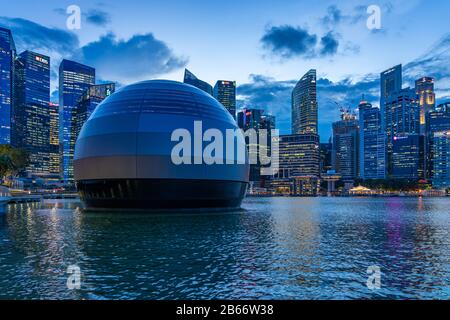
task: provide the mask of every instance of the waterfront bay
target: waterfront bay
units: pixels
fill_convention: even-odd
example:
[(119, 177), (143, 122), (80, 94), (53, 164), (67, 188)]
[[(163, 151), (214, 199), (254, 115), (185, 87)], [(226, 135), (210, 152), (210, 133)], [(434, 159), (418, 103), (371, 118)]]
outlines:
[[(450, 292), (450, 198), (249, 198), (244, 202), (242, 211), (229, 213), (171, 214), (113, 213), (83, 213), (80, 203), (57, 201), (31, 205), (11, 205), (0, 219), (0, 299), (359, 299), (448, 299)], [(379, 266), (382, 272), (381, 289), (372, 291), (366, 287), (369, 266)], [(81, 271), (81, 290), (67, 289), (67, 267), (77, 265)]]

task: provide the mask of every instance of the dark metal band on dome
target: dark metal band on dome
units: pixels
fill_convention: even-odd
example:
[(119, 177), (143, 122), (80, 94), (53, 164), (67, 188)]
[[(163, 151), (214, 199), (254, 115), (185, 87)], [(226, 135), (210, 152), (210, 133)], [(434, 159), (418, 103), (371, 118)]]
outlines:
[(152, 180), (126, 179), (124, 180), (98, 180), (82, 181), (77, 183), (80, 194), (87, 208), (106, 209), (121, 209), (125, 208), (130, 209), (152, 210), (175, 209), (214, 208), (219, 209), (223, 208), (238, 209), (245, 195), (247, 183), (228, 181), (200, 180)]

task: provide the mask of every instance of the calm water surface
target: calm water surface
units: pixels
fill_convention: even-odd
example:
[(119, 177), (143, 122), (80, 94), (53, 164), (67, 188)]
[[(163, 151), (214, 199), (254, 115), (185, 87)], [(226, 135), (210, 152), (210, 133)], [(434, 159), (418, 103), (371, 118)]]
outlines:
[[(67, 202), (10, 206), (4, 216), (0, 218), (0, 299), (352, 299), (356, 298), (423, 299), (450, 299), (450, 199), (391, 198), (387, 199), (342, 198), (254, 198), (245, 200), (244, 211), (233, 213), (158, 215), (130, 214), (103, 214), (83, 213), (78, 208), (80, 204)], [(77, 265), (82, 269), (81, 290), (72, 292), (66, 287), (68, 265)], [(382, 289), (371, 292), (366, 286), (368, 266), (378, 265), (382, 271)]]

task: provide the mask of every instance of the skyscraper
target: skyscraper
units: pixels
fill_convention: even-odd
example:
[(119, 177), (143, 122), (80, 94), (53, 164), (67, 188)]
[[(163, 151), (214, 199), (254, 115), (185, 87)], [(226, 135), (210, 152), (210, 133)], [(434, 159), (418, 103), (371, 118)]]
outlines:
[(244, 109), (240, 111), (239, 111), (237, 115), (237, 121), (239, 128), (243, 129), (244, 131), (247, 130), (252, 129), (259, 130), (261, 126), (261, 121), (264, 110), (258, 109)]
[(359, 177), (359, 131), (358, 122), (355, 115), (348, 112), (343, 112), (341, 116), (341, 120), (333, 123), (333, 139), (332, 162), (334, 170), (341, 175), (343, 180), (351, 181)]
[(430, 177), (431, 165), (431, 159), (430, 157), (432, 152), (431, 147), (433, 138), (428, 136), (426, 133), (426, 125), (427, 117), (428, 113), (434, 110), (435, 106), (436, 98), (434, 90), (434, 78), (428, 77), (423, 77), (415, 81), (415, 88), (419, 103), (420, 111), (420, 134), (424, 136), (424, 148), (425, 148), (423, 153), (425, 158), (424, 161), (424, 178), (427, 179), (432, 178)]
[[(258, 109), (244, 109), (238, 113), (237, 119), (238, 125), (244, 132), (253, 129), (256, 134), (257, 141), (252, 141), (246, 136), (246, 143), (250, 158), (251, 157), (257, 159), (257, 164), (250, 164), (250, 181), (255, 182), (262, 182), (261, 171), (262, 166), (260, 159), (260, 152), (267, 156), (270, 156), (271, 138), (272, 138), (271, 131), (275, 129), (275, 117), (271, 115), (264, 115), (264, 110)], [(267, 140), (264, 145), (260, 139), (260, 134), (261, 130), (267, 130)], [(256, 144), (252, 143), (256, 142)]]
[(316, 83), (316, 70), (313, 69), (308, 71), (299, 81), (292, 92), (292, 134), (318, 134), (318, 109)]
[(435, 100), (434, 83), (434, 79), (430, 77), (422, 77), (415, 82), (415, 89), (418, 96), (420, 109), (420, 123), (421, 129), (420, 133), (425, 135), (426, 119), (426, 114), (431, 111), (435, 108)]
[(15, 62), (14, 97), (14, 106), (12, 118), (12, 133), (11, 140), (13, 146), (23, 149), (29, 152), (30, 156), (30, 162), (26, 170), (29, 176), (48, 176), (50, 172), (49, 168), (50, 158), (50, 110), (49, 106), (50, 94), (50, 58), (40, 54), (29, 51), (25, 51), (18, 56)]
[(438, 132), (446, 131), (450, 131), (450, 102), (447, 102), (436, 107), (435, 110), (428, 112), (426, 116), (426, 150), (426, 155), (425, 159), (426, 163), (426, 179), (432, 179), (434, 174), (434, 153), (435, 149), (433, 145), (434, 143), (434, 134)]
[(424, 148), (423, 147), (424, 137), (419, 134), (407, 134), (401, 134), (394, 136), (393, 141), (392, 170), (392, 177), (396, 179), (403, 179), (418, 180), (423, 179), (424, 158), (423, 153)]
[[(274, 138), (277, 138), (273, 136), (273, 130), (276, 130), (276, 117), (270, 114), (263, 114), (261, 118), (261, 124), (260, 128), (266, 130), (267, 134), (267, 144), (263, 144), (259, 143), (260, 153), (264, 155), (272, 158), (271, 163), (269, 164), (261, 164), (261, 169), (266, 168), (270, 168), (274, 164), (272, 156), (275, 156), (271, 153), (273, 152), (272, 147), (272, 143)], [(263, 175), (260, 179), (260, 187), (267, 187), (267, 182), (273, 178), (273, 176)]]
[(331, 170), (332, 170), (332, 140), (331, 137), (328, 143), (321, 143), (320, 146), (320, 173), (322, 174), (326, 173)]
[(106, 83), (108, 84), (93, 85), (89, 87), (79, 100), (77, 104), (75, 109), (76, 119), (76, 123), (73, 127), (73, 132), (72, 134), (75, 139), (76, 140), (84, 124), (89, 118), (99, 104), (106, 98), (115, 92), (115, 83)]
[(320, 171), (320, 158), (319, 141), (317, 135), (284, 135), (279, 137), (280, 176), (288, 178), (290, 177), (307, 176), (314, 176), (319, 177)]
[(272, 182), (272, 186), (275, 190), (280, 187), (290, 189), (290, 194), (301, 195), (316, 195), (320, 173), (320, 158), (319, 135), (303, 135), (285, 135), (277, 138), (279, 142), (279, 170)]
[(77, 122), (76, 115), (76, 105), (83, 94), (88, 90), (91, 85), (95, 84), (95, 69), (91, 67), (73, 61), (63, 60), (60, 65), (59, 70), (59, 95), (60, 113), (59, 117), (60, 125), (60, 131), (61, 177), (65, 183), (73, 183), (73, 158), (76, 139), (73, 134), (73, 129)]
[(381, 76), (381, 85), (380, 96), (381, 94), (380, 103), (380, 107), (382, 119), (381, 123), (382, 127), (382, 132), (386, 131), (387, 122), (386, 124), (387, 119), (386, 100), (395, 92), (399, 92), (402, 88), (402, 65), (400, 64), (389, 69), (381, 73), (380, 78)]
[(11, 31), (0, 27), (0, 144), (9, 144), (11, 141), (11, 119), (13, 99), (13, 85), (14, 63), (16, 51), (14, 42)]
[(236, 120), (236, 82), (230, 81), (218, 80), (214, 88), (214, 96), (230, 113)]
[(58, 180), (60, 175), (60, 166), (59, 143), (59, 105), (51, 102), (49, 103), (50, 123), (50, 144), (49, 171), (51, 176)]
[(316, 70), (311, 69), (300, 79), (294, 88), (291, 95), (292, 119), (292, 134), (279, 137), (279, 166), (280, 170), (274, 179), (273, 184), (282, 184), (287, 183), (291, 194), (302, 195), (315, 195), (317, 191), (317, 186), (320, 175), (320, 139), (318, 133), (318, 108), (316, 92)]
[(450, 130), (446, 131), (439, 131), (434, 133), (433, 138), (434, 159), (433, 166), (433, 172), (434, 172), (432, 181), (434, 188), (442, 189), (446, 189), (450, 188)]
[(262, 117), (262, 123), (261, 128), (268, 130), (275, 130), (276, 128), (276, 118), (274, 115), (268, 114), (263, 114)]
[(213, 87), (209, 84), (206, 82), (199, 79), (191, 72), (187, 69), (185, 69), (184, 82), (184, 83), (192, 85), (204, 91), (212, 96), (213, 96)]
[(420, 108), (418, 102), (418, 98), (414, 89), (407, 88), (396, 92), (392, 93), (387, 97), (385, 105), (385, 119), (386, 121), (385, 132), (387, 136), (387, 145), (388, 173), (392, 175), (392, 167), (393, 137), (408, 134), (420, 134)]
[(385, 179), (386, 175), (386, 138), (385, 134), (381, 133), (381, 113), (379, 108), (373, 106), (363, 99), (359, 105), (359, 143), (360, 177), (363, 179)]

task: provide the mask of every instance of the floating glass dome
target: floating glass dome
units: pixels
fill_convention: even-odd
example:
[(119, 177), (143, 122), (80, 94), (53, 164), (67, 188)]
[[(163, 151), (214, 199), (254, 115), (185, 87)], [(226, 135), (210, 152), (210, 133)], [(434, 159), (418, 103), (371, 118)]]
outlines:
[[(173, 149), (181, 140), (172, 141), (174, 131), (178, 129), (187, 130), (191, 135), (191, 144), (194, 145), (194, 127), (200, 123), (204, 133), (209, 129), (217, 129), (226, 137), (227, 130), (238, 130), (236, 123), (227, 110), (215, 98), (192, 86), (174, 81), (157, 80), (141, 82), (124, 87), (103, 101), (96, 109), (83, 127), (76, 143), (74, 161), (74, 174), (78, 190), (88, 209), (182, 209), (205, 208), (239, 208), (244, 197), (248, 182), (249, 167), (247, 157), (239, 163), (237, 150), (246, 146), (242, 136), (237, 135), (232, 164), (227, 164), (226, 141), (223, 141), (224, 150), (222, 159), (224, 164), (207, 165), (202, 161), (203, 149), (208, 142), (201, 143), (203, 148), (199, 151), (192, 146), (191, 164), (175, 164), (172, 158)], [(192, 164), (200, 160), (201, 164)]]

